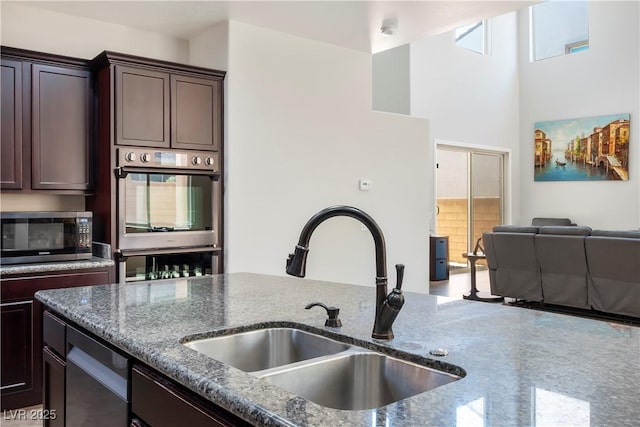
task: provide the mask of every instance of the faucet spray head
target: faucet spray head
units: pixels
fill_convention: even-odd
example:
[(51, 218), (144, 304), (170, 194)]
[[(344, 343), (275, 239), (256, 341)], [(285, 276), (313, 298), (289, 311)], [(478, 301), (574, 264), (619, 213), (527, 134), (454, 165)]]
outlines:
[(309, 249), (309, 248), (300, 245), (296, 245), (295, 249), (293, 254), (289, 254), (288, 258), (286, 262), (286, 273), (293, 276), (300, 277), (305, 277), (306, 271), (306, 261)]

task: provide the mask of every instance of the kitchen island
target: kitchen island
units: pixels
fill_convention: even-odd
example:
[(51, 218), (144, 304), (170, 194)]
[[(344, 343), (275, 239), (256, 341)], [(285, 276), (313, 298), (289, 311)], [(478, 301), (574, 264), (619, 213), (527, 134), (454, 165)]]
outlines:
[[(560, 425), (637, 426), (640, 412), (640, 328), (630, 325), (582, 318), (509, 306), (407, 293), (405, 304), (394, 325), (395, 338), (388, 341), (371, 339), (375, 307), (375, 288), (285, 277), (237, 273), (219, 276), (41, 291), (35, 296), (53, 312), (83, 328), (134, 358), (224, 409), (255, 425), (408, 425), (450, 426), (475, 425), (511, 426), (522, 425)], [(299, 326), (334, 338), (389, 354), (416, 357), (437, 368), (462, 373), (460, 380), (377, 409), (353, 411), (337, 410), (318, 405), (188, 348), (181, 343), (185, 338), (206, 337), (217, 332), (269, 326)], [(317, 301), (340, 308), (341, 328), (324, 327), (326, 313), (321, 310), (304, 310), (306, 304)], [(430, 354), (433, 349), (447, 349), (448, 356), (437, 357)]]

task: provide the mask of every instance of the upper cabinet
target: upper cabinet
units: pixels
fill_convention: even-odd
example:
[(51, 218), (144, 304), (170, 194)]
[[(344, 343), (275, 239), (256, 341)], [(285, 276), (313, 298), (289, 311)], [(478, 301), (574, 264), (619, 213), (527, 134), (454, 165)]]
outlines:
[(90, 166), (92, 131), (92, 80), (88, 61), (84, 60), (3, 47), (1, 83), (2, 89), (2, 119), (0, 123), (2, 164), (0, 188), (4, 190), (45, 190), (75, 194), (86, 194), (90, 189)]
[(1, 134), (0, 165), (0, 184), (3, 189), (22, 189), (22, 63), (19, 61), (2, 58), (0, 79), (1, 87), (0, 97), (1, 107), (0, 130)]
[(78, 70), (55, 66), (32, 64), (32, 118), (31, 122), (32, 155), (31, 168), (33, 189), (71, 190), (89, 190), (89, 155), (91, 130), (90, 116), (91, 106), (91, 87), (89, 70)]
[(116, 114), (115, 120), (116, 130), (116, 143), (120, 145), (129, 145), (153, 147), (170, 147), (170, 74), (123, 66), (116, 66), (115, 88)]
[(222, 81), (177, 75), (171, 75), (171, 143), (173, 147), (186, 149), (207, 150), (219, 150), (222, 129)]
[[(224, 73), (219, 71), (142, 58), (109, 52), (105, 52), (95, 59), (98, 75), (108, 70), (112, 73), (115, 83), (113, 88), (108, 90), (113, 99), (113, 118), (114, 128), (113, 143), (117, 145), (218, 151), (221, 145), (222, 135), (223, 83)], [(106, 96), (101, 89), (99, 96)]]

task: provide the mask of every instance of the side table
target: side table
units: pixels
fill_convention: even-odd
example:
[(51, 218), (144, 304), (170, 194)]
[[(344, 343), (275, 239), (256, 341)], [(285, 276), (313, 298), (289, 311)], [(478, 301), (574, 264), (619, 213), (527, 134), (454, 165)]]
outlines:
[(482, 259), (486, 259), (486, 255), (483, 253), (476, 253), (470, 252), (468, 253), (463, 253), (462, 256), (468, 259), (470, 263), (470, 267), (471, 287), (470, 292), (463, 295), (464, 299), (479, 301), (492, 302), (499, 302), (504, 301), (504, 297), (491, 295), (485, 292), (479, 292), (477, 288), (476, 281), (476, 264), (477, 260)]

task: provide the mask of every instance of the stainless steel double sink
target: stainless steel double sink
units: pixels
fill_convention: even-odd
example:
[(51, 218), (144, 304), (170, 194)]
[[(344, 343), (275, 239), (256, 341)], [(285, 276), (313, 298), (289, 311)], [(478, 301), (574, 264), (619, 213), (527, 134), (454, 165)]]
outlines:
[(369, 350), (295, 328), (269, 328), (184, 342), (187, 347), (246, 372), (292, 393), (323, 406), (345, 410), (360, 410), (376, 408), (413, 396), (460, 379), (459, 376)]

